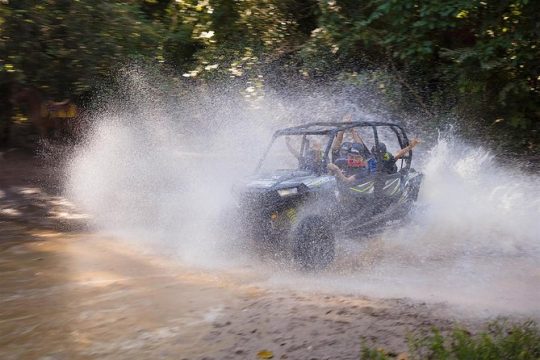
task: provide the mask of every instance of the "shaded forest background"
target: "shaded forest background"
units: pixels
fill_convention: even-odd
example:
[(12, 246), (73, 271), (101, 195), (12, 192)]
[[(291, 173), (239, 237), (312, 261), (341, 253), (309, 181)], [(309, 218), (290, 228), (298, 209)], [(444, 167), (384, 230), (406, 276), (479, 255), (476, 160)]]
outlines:
[(524, 0), (424, 0), (148, 0), (0, 0), (0, 123), (8, 123), (16, 111), (8, 101), (8, 84), (13, 80), (39, 87), (48, 97), (56, 99), (72, 98), (82, 106), (100, 91), (98, 86), (128, 61), (141, 62), (165, 69), (175, 69), (172, 81), (197, 85), (207, 82), (230, 81), (242, 85), (250, 97), (262, 97), (268, 89), (290, 89), (329, 83), (341, 83), (366, 89), (378, 94), (390, 112), (397, 114), (419, 114), (436, 126), (447, 121), (449, 114), (458, 119), (466, 136), (490, 138), (496, 146), (520, 153), (537, 154), (540, 110), (540, 1)]

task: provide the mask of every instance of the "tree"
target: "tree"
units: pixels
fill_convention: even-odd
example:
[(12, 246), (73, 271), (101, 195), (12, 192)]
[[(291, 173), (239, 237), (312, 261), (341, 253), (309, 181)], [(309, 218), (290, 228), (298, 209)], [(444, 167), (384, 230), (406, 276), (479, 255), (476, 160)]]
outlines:
[(22, 0), (2, 4), (2, 24), (0, 48), (3, 55), (0, 62), (4, 71), (10, 71), (23, 81), (27, 80), (47, 91), (49, 95), (57, 97), (67, 97), (88, 91), (98, 81), (110, 76), (112, 70), (130, 59), (145, 58), (158, 58), (160, 46), (160, 26), (145, 19), (137, 3), (128, 1), (86, 0), (75, 1), (55, 0), (44, 2)]

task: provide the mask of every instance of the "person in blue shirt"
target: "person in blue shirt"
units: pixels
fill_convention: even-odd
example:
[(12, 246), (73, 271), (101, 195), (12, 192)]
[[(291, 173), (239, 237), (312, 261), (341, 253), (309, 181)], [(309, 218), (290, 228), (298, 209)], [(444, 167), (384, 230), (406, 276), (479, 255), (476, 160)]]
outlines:
[(355, 185), (363, 181), (368, 176), (376, 170), (376, 161), (365, 152), (365, 145), (358, 143), (352, 143), (346, 158), (341, 158), (336, 160), (335, 163), (331, 163), (327, 165), (327, 169), (332, 173), (333, 173), (337, 180), (348, 185)]

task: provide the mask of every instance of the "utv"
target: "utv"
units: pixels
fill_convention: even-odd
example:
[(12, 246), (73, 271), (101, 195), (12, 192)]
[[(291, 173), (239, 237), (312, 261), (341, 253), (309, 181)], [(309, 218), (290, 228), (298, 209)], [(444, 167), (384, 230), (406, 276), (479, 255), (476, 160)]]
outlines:
[[(379, 149), (386, 148), (384, 141), (396, 150), (404, 149), (410, 143), (403, 128), (392, 122), (315, 122), (276, 131), (257, 167), (254, 175), (235, 188), (240, 214), (242, 232), (261, 249), (291, 255), (296, 265), (305, 270), (324, 269), (334, 260), (336, 236), (360, 237), (404, 217), (417, 197), (423, 176), (411, 168), (412, 150), (395, 162), (391, 171), (382, 169), (385, 154)], [(340, 155), (333, 144), (339, 133), (348, 134), (352, 128), (360, 134), (367, 154), (376, 160), (377, 169), (354, 185), (344, 185), (326, 170), (328, 162), (336, 162)]]

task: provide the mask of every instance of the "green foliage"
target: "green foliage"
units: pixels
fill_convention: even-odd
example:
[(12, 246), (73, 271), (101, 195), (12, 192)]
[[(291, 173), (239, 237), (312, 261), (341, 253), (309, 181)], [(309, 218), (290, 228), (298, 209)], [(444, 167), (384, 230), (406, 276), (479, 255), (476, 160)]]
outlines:
[(396, 112), (419, 112), (432, 118), (435, 113), (455, 112), (467, 123), (480, 120), (489, 134), (516, 135), (509, 138), (519, 147), (534, 146), (540, 126), (540, 2), (525, 0), (456, 0), (449, 2), (430, 0), (415, 2), (408, 0), (333, 0), (329, 1), (311, 0), (106, 0), (50, 1), (6, 0), (0, 2), (0, 78), (14, 75), (44, 89), (52, 96), (67, 96), (80, 94), (92, 89), (94, 82), (107, 78), (115, 68), (133, 59), (172, 67), (185, 76), (202, 80), (233, 79), (252, 91), (245, 96), (264, 96), (267, 72), (277, 73), (293, 86), (300, 76), (305, 81), (342, 80), (373, 89)]
[(371, 349), (367, 347), (363, 347), (361, 353), (361, 359), (364, 360), (388, 360), (392, 359), (382, 350), (380, 349)]
[[(534, 360), (540, 358), (540, 332), (535, 323), (531, 322), (516, 325), (512, 325), (504, 322), (494, 322), (488, 326), (487, 331), (474, 335), (462, 329), (457, 328), (444, 337), (439, 330), (433, 330), (432, 334), (424, 337), (417, 336), (410, 339), (408, 359), (458, 360), (497, 360), (501, 359), (514, 360)], [(380, 349), (375, 350), (364, 346), (361, 355), (362, 360), (380, 360), (395, 358)]]
[(91, 0), (69, 1), (53, 0), (45, 2), (25, 1), (16, 1), (1, 5), (3, 9), (2, 39), (0, 46), (2, 55), (1, 64), (17, 74), (19, 78), (40, 86), (48, 90), (51, 95), (66, 96), (85, 92), (95, 83), (96, 78), (104, 78), (110, 75), (111, 70), (130, 59), (145, 57), (151, 58), (156, 57), (160, 39), (160, 28), (154, 26), (144, 19), (138, 7), (130, 2), (114, 2), (103, 0)]
[(373, 0), (365, 2), (360, 6), (353, 0), (325, 2), (320, 22), (323, 26), (318, 37), (335, 49), (335, 59), (357, 59), (355, 66), (362, 68), (373, 68), (384, 69), (402, 85), (402, 110), (412, 109), (434, 107), (456, 111), (468, 121), (480, 117), (487, 128), (496, 122), (498, 127), (514, 128), (527, 137), (536, 137), (540, 125), (540, 51), (540, 27), (540, 3), (520, 0), (484, 1), (457, 0), (452, 2), (443, 2), (432, 0), (417, 3), (406, 0)]
[(540, 355), (540, 333), (538, 328), (532, 321), (519, 325), (509, 325), (505, 323), (492, 323), (487, 331), (474, 336), (462, 329), (455, 329), (447, 340), (436, 331), (430, 336), (424, 339), (413, 340), (410, 345), (412, 358), (461, 359), (486, 359), (537, 359)]
[[(215, 0), (200, 8), (201, 16), (205, 18), (195, 36), (202, 39), (204, 46), (197, 54), (197, 61), (192, 75), (214, 78), (217, 72), (222, 75), (246, 79), (251, 82), (255, 78), (260, 78), (264, 65), (279, 57), (302, 43), (306, 36), (299, 30), (299, 26), (293, 14), (288, 12), (296, 2), (292, 0), (283, 1), (267, 0), (246, 0), (242, 1), (226, 0)], [(309, 25), (303, 24), (304, 33)]]

